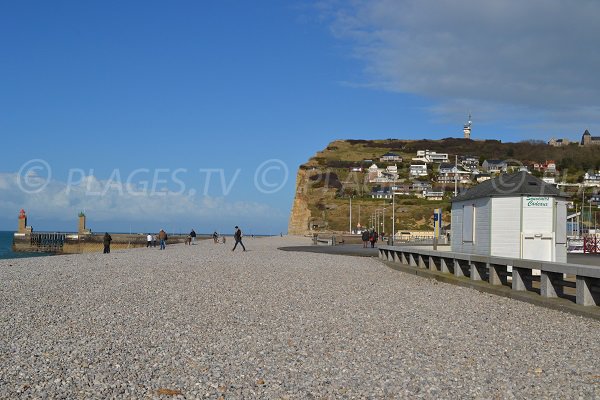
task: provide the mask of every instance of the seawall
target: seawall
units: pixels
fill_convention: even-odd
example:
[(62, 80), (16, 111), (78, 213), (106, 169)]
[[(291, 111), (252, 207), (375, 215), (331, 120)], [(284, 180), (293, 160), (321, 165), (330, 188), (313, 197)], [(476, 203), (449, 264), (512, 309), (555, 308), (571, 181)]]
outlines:
[[(36, 232), (32, 233), (15, 233), (13, 237), (13, 252), (44, 252), (58, 254), (71, 254), (103, 252), (103, 241), (104, 233), (90, 234), (64, 233), (46, 232)], [(111, 234), (112, 239), (111, 244), (111, 250), (145, 247), (147, 244), (146, 234)], [(176, 243), (183, 243), (188, 235), (169, 235), (167, 243), (171, 244)]]

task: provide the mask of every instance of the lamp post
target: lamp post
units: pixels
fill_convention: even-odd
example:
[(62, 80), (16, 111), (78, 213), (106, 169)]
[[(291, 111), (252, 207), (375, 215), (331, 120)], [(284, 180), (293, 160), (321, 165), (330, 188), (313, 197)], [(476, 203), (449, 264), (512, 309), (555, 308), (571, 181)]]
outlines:
[[(385, 210), (389, 207), (383, 207), (375, 210), (375, 227), (378, 233), (385, 232)], [(381, 220), (380, 218), (381, 215)]]
[(349, 231), (351, 235), (352, 233), (352, 196), (350, 196), (349, 213)]
[(392, 245), (394, 245), (395, 235), (395, 195), (399, 194), (401, 193), (393, 192), (392, 193), (392, 237)]

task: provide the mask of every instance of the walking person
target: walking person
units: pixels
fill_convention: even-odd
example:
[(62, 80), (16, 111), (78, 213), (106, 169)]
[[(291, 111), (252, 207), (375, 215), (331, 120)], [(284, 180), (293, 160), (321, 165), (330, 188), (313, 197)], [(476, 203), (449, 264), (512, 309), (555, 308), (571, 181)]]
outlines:
[(361, 236), (363, 243), (363, 248), (368, 248), (369, 235), (369, 231), (368, 230), (364, 230), (362, 233), (362, 238)]
[(164, 250), (166, 247), (167, 235), (166, 233), (162, 228), (159, 233), (158, 238), (160, 242), (160, 250)]
[(196, 240), (196, 236), (197, 236), (195, 231), (194, 230), (193, 228), (190, 233), (191, 240), (191, 244), (195, 244)]
[(147, 248), (152, 246), (153, 235), (149, 234), (147, 236)]
[(218, 234), (215, 230), (213, 233), (213, 240), (216, 245), (218, 242), (219, 235)]
[(152, 236), (152, 247), (156, 247), (157, 239), (157, 235), (155, 234), (153, 235)]
[(242, 233), (241, 229), (237, 226), (235, 226), (235, 231), (234, 236), (235, 244), (232, 250), (233, 251), (235, 250), (238, 244), (239, 243), (242, 247), (244, 252), (245, 251), (246, 251), (244, 244), (242, 242)]
[(112, 239), (111, 234), (110, 236), (108, 232), (106, 232), (103, 238), (103, 241), (104, 249), (103, 253), (106, 254), (110, 253), (110, 246)]
[(373, 228), (370, 233), (369, 240), (371, 244), (371, 248), (373, 248), (375, 247), (376, 237), (377, 234), (375, 230)]

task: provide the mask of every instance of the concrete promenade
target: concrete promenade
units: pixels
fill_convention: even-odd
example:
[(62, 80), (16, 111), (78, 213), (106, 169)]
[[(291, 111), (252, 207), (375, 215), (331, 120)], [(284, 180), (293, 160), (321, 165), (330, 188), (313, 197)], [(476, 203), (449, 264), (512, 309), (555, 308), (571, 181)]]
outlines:
[[(315, 253), (344, 255), (368, 257), (378, 257), (378, 252), (377, 247), (374, 249), (369, 248), (365, 249), (362, 245), (352, 244), (348, 244), (332, 246), (320, 245), (308, 245), (311, 239), (307, 238), (304, 244), (299, 246), (282, 247), (281, 249), (287, 251), (315, 252)], [(568, 254), (567, 262), (569, 263), (596, 266), (600, 267), (600, 254), (581, 254), (576, 253), (572, 254)], [(447, 246), (440, 246), (440, 250), (450, 248)]]
[(84, 254), (0, 261), (0, 398), (173, 398), (190, 399), (423, 398), (427, 399), (486, 398), (600, 398), (600, 322), (391, 270), (375, 258), (286, 251), (276, 249), (306, 244), (306, 238), (244, 239), (248, 251), (231, 253), (231, 246), (204, 241), (195, 246), (171, 245), (166, 250), (136, 249), (103, 254)]

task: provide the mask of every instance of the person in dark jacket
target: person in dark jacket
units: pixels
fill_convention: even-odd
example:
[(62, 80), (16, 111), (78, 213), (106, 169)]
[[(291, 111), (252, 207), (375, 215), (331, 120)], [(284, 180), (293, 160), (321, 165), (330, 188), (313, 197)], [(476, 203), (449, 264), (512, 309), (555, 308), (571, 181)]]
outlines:
[(369, 237), (371, 245), (371, 248), (374, 248), (376, 243), (378, 239), (378, 235), (377, 231), (374, 230), (376, 229), (372, 229), (371, 234), (370, 232), (370, 237)]
[(246, 251), (244, 244), (242, 242), (242, 233), (239, 227), (237, 226), (235, 226), (235, 231), (234, 236), (235, 244), (233, 249), (231, 250), (233, 251), (235, 250), (238, 244), (239, 243), (242, 247), (244, 252), (245, 251)]
[(103, 238), (103, 241), (104, 249), (103, 253), (106, 254), (110, 253), (110, 246), (112, 239), (111, 235), (108, 234), (108, 232), (106, 232)]
[(193, 228), (192, 231), (191, 231), (189, 236), (191, 237), (191, 243), (194, 244), (195, 244), (196, 240), (196, 237), (197, 235)]
[(368, 230), (364, 230), (362, 233), (363, 248), (367, 248), (368, 247), (369, 237), (369, 232)]

